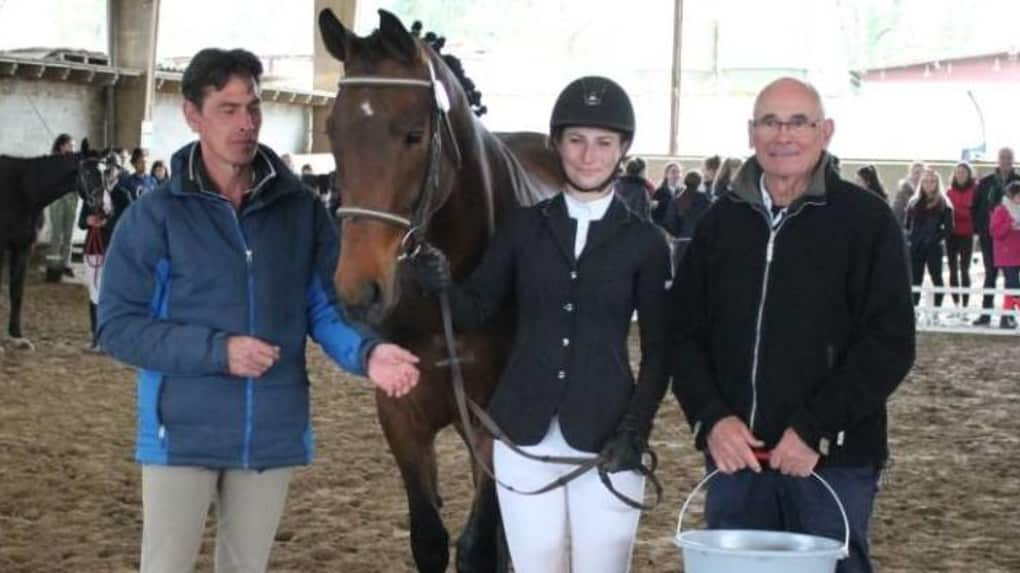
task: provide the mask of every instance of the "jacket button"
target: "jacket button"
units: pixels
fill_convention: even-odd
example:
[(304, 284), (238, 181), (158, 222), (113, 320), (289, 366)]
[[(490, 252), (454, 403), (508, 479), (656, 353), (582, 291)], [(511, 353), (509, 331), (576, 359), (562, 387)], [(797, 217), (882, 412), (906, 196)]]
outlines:
[(576, 280), (578, 276), (578, 273), (575, 271), (571, 271), (570, 274), (570, 279), (572, 280)]
[(566, 372), (561, 370), (557, 374), (557, 378), (561, 380), (565, 379), (566, 377)]
[(568, 338), (563, 338), (562, 340), (562, 344), (565, 348), (566, 347), (570, 345), (570, 339)]
[(566, 303), (563, 307), (564, 310), (569, 313), (574, 311), (574, 305), (571, 303)]

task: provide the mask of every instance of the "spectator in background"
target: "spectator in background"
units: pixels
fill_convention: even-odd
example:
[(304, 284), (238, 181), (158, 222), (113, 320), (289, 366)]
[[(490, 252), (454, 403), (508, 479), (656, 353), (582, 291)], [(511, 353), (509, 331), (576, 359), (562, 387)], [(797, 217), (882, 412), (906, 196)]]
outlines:
[[(934, 286), (940, 287), (944, 285), (942, 274), (942, 261), (945, 253), (944, 246), (945, 240), (950, 236), (953, 226), (953, 215), (952, 208), (943, 195), (941, 178), (932, 168), (926, 168), (921, 177), (920, 190), (907, 206), (905, 224), (908, 235), (912, 283), (916, 287), (922, 284), (926, 267)], [(937, 292), (934, 296), (936, 308), (941, 305), (945, 294)], [(915, 307), (919, 303), (920, 293), (914, 293), (913, 298)], [(937, 314), (933, 321), (937, 323)]]
[(615, 186), (615, 191), (629, 209), (643, 220), (650, 221), (652, 205), (650, 197), (654, 191), (654, 186), (644, 177), (646, 166), (645, 161), (639, 157), (633, 157), (625, 164), (624, 175), (619, 178)]
[(149, 174), (156, 180), (157, 186), (162, 184), (169, 180), (169, 171), (163, 160), (158, 160), (153, 163)]
[(830, 153), (829, 167), (837, 176), (842, 177), (841, 168), (841, 162), (838, 156)]
[(881, 179), (875, 166), (869, 164), (857, 169), (856, 176), (857, 183), (865, 189), (874, 193), (884, 200), (888, 201), (888, 197), (881, 182)]
[(97, 189), (90, 189), (96, 196), (88, 198), (79, 215), (78, 227), (86, 232), (83, 250), (83, 260), (85, 268), (85, 280), (89, 297), (89, 312), (91, 341), (86, 351), (94, 353), (101, 352), (98, 336), (97, 309), (102, 281), (102, 272), (105, 261), (106, 248), (110, 243), (114, 229), (120, 217), (133, 201), (128, 189), (118, 184), (122, 170), (117, 163), (119, 156), (111, 153), (106, 162), (107, 168), (101, 175), (102, 179)]
[(722, 164), (714, 182), (710, 195), (711, 201), (717, 201), (730, 190), (731, 183), (742, 164), (741, 158), (727, 158)]
[(118, 163), (121, 169), (126, 169), (129, 164), (130, 166), (130, 154), (126, 148), (118, 147), (114, 147), (113, 152), (117, 155)]
[(154, 190), (158, 185), (157, 179), (147, 172), (147, 153), (143, 148), (137, 147), (131, 152), (130, 159), (130, 164), (133, 170), (131, 173), (122, 175), (118, 185), (127, 191), (132, 200), (136, 200), (144, 194)]
[[(993, 241), (995, 264), (1002, 271), (1007, 289), (1020, 289), (1020, 182), (1014, 181), (1006, 186), (1001, 204), (993, 210), (990, 223), (990, 231)], [(1004, 310), (1020, 310), (1020, 297), (1006, 294), (1003, 305)], [(1014, 316), (1004, 315), (1000, 318), (1000, 327), (1006, 329), (1017, 329), (1017, 322)]]
[(920, 162), (915, 162), (910, 165), (906, 177), (899, 182), (897, 191), (892, 200), (891, 205), (893, 213), (901, 227), (905, 225), (905, 220), (907, 205), (917, 191), (921, 178), (926, 166)]
[(719, 155), (712, 155), (705, 158), (703, 162), (702, 176), (703, 182), (703, 188), (707, 198), (711, 198), (712, 189), (719, 170), (721, 166), (721, 159)]
[[(62, 277), (73, 277), (74, 273), (70, 267), (71, 245), (76, 213), (78, 208), (78, 194), (69, 191), (49, 205), (47, 209), (50, 225), (50, 237), (49, 248), (46, 260), (46, 272), (45, 277), (48, 282), (59, 282)], [(57, 136), (51, 147), (51, 155), (74, 154), (75, 141), (69, 134), (63, 133)]]
[[(1020, 176), (1013, 169), (1014, 154), (1011, 148), (1005, 147), (999, 150), (997, 167), (994, 172), (980, 179), (976, 189), (973, 209), (974, 213), (973, 220), (976, 233), (980, 241), (984, 271), (984, 289), (995, 289), (998, 272), (994, 262), (994, 251), (989, 224), (991, 212), (1001, 203), (1005, 188), (1011, 182), (1020, 180)], [(990, 315), (984, 314), (974, 321), (975, 326), (989, 325), (991, 321)], [(992, 308), (994, 304), (994, 295), (984, 295), (981, 308)]]
[(673, 257), (674, 269), (678, 269), (688, 245), (693, 236), (697, 223), (710, 206), (711, 202), (705, 193), (700, 190), (702, 185), (702, 175), (696, 170), (692, 170), (685, 175), (682, 188), (669, 205), (663, 225), (674, 239)]
[(652, 220), (655, 223), (662, 226), (671, 202), (676, 195), (680, 192), (681, 166), (677, 163), (668, 163), (665, 168), (663, 179), (653, 195)]
[[(974, 178), (972, 166), (966, 162), (961, 162), (956, 165), (953, 178), (946, 194), (953, 209), (953, 230), (946, 242), (949, 270), (949, 282), (951, 287), (971, 287), (971, 281), (969, 269), (972, 257), (974, 238), (973, 209), (976, 192), (976, 182)], [(952, 299), (959, 309), (965, 310), (969, 303), (969, 293), (958, 294), (952, 293)]]
[(282, 162), (292, 173), (295, 172), (295, 168), (292, 155), (288, 153), (285, 153), (280, 156)]
[(342, 203), (339, 191), (336, 187), (337, 177), (337, 171), (335, 170), (325, 176), (326, 180), (326, 186), (328, 190), (328, 198), (326, 204), (328, 210), (331, 216), (335, 219), (337, 209), (340, 207)]

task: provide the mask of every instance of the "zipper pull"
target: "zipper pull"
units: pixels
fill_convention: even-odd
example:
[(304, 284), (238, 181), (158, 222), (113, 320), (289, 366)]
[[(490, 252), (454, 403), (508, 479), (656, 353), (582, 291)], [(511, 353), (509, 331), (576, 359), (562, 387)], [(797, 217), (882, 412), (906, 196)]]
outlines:
[(252, 263), (253, 257), (253, 252), (250, 248), (245, 251), (246, 260), (249, 265)]

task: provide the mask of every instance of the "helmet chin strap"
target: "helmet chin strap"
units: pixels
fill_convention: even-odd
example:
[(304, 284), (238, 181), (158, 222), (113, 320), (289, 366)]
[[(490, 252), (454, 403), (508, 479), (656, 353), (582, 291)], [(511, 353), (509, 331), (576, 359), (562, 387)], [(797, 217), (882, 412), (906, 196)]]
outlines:
[(617, 179), (617, 175), (619, 164), (618, 164), (609, 177), (594, 186), (589, 187), (585, 187), (577, 183), (564, 172), (564, 177), (571, 188), (579, 192), (589, 193), (602, 192)]

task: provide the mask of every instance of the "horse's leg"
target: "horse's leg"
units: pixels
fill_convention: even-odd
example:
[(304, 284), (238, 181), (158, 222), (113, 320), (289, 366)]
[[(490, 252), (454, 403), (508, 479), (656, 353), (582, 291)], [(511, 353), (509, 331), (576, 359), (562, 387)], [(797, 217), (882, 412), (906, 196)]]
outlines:
[(21, 314), (24, 289), (31, 252), (31, 246), (23, 247), (16, 247), (11, 249), (10, 271), (10, 312), (8, 333), (17, 348), (32, 350), (33, 346), (29, 340), (22, 338), (21, 321)]
[(377, 405), (380, 422), (391, 451), (395, 458), (403, 479), (410, 513), (410, 535), (412, 551), (417, 568), (422, 573), (445, 573), (449, 560), (449, 535), (443, 524), (439, 509), (441, 505), (437, 485), (437, 467), (434, 446), (436, 431), (434, 424), (423, 415), (429, 410), (414, 401), (423, 399), (423, 394), (417, 392), (403, 399), (391, 399), (377, 393)]
[[(0, 294), (2, 294), (4, 283), (3, 277), (4, 275), (4, 266), (5, 258), (7, 247), (0, 241)], [(0, 354), (4, 351), (3, 345), (0, 343)]]
[[(506, 551), (500, 549), (503, 545), (500, 515), (494, 481), (480, 467), (477, 461), (472, 458), (472, 468), (475, 485), (475, 495), (469, 516), (457, 544), (457, 557), (456, 561), (458, 573), (505, 573), (508, 569), (509, 558)], [(492, 469), (492, 438), (479, 428), (475, 428), (475, 434), (479, 441), (478, 452), (482, 457), (485, 464)], [(462, 429), (458, 423), (458, 431), (467, 444), (467, 439)]]

